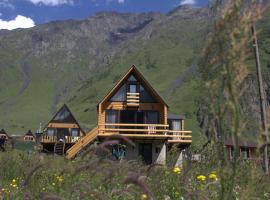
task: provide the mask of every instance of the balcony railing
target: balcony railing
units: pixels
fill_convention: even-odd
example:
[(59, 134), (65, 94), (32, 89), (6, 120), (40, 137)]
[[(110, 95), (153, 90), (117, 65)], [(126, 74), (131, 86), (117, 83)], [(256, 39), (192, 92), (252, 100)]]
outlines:
[(102, 136), (107, 136), (116, 134), (120, 134), (129, 137), (136, 137), (157, 138), (168, 138), (168, 142), (174, 143), (180, 142), (191, 143), (192, 141), (192, 131), (178, 130), (179, 131), (173, 130), (169, 130), (169, 125), (159, 124), (112, 124), (106, 123), (108, 124), (100, 124), (99, 127), (99, 135)]
[(41, 139), (41, 142), (44, 143), (55, 143), (57, 141), (57, 137), (55, 136), (53, 136), (43, 135)]
[[(41, 141), (41, 143), (53, 143), (57, 142), (57, 136), (53, 136), (43, 135)], [(78, 141), (80, 137), (68, 136), (66, 136), (62, 139), (64, 139), (65, 143), (74, 143)]]
[(127, 93), (127, 106), (132, 107), (138, 107), (140, 102), (140, 93)]

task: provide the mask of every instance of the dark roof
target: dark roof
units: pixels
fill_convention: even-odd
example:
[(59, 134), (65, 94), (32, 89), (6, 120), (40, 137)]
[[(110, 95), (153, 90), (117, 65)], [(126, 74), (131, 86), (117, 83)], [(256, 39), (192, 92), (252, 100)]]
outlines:
[(7, 135), (6, 131), (3, 129), (1, 129), (0, 132), (0, 134), (4, 134)]
[(179, 115), (172, 113), (168, 113), (168, 119), (181, 119), (179, 120), (184, 119), (185, 119), (185, 116), (183, 115)]
[(50, 122), (59, 123), (77, 123), (76, 119), (75, 118), (66, 104), (64, 104), (54, 116)]
[(78, 122), (75, 118), (71, 111), (65, 103), (56, 113), (53, 117), (48, 123), (45, 127), (45, 129), (47, 128), (50, 123), (66, 123), (77, 124), (80, 130), (85, 134), (85, 132), (82, 128)]
[[(256, 142), (243, 140), (240, 140), (239, 143), (239, 147), (246, 147), (253, 148), (257, 148), (257, 146), (258, 146)], [(225, 141), (225, 145), (228, 146), (234, 146), (233, 143), (232, 139), (228, 139), (226, 140)]]
[(28, 130), (28, 132), (24, 135), (27, 136), (34, 136), (32, 132), (30, 131), (32, 130)]

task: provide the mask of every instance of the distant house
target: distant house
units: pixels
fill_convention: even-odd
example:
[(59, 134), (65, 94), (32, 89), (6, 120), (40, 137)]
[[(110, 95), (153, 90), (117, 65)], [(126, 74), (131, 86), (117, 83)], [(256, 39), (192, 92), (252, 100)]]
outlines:
[(32, 134), (31, 130), (28, 130), (26, 134), (25, 134), (23, 139), (25, 140), (23, 141), (31, 141), (35, 142), (35, 137), (33, 133)]
[[(118, 145), (111, 145), (112, 156), (118, 159), (136, 159), (141, 158), (146, 164), (155, 163), (165, 164), (168, 152), (174, 143), (182, 150), (189, 146), (192, 141), (192, 132), (184, 129), (184, 116), (180, 115), (170, 114), (168, 112), (169, 107), (162, 97), (158, 94), (137, 69), (134, 65), (128, 71), (113, 87), (97, 106), (98, 116), (98, 125), (90, 132), (83, 137), (73, 146), (68, 150), (66, 155), (69, 159), (73, 157), (87, 145), (97, 139), (102, 142), (108, 138), (121, 135), (126, 137), (133, 141), (136, 146), (131, 146), (123, 141)], [(181, 164), (182, 155), (180, 150), (180, 154), (176, 161)]]
[(67, 105), (63, 105), (63, 106), (54, 116), (49, 122), (45, 128), (43, 132), (43, 134), (41, 138), (41, 143), (43, 147), (43, 151), (48, 152), (53, 152), (57, 154), (62, 155), (73, 145), (77, 142), (79, 138), (83, 137), (85, 134), (84, 130), (81, 127), (70, 110)]
[[(241, 140), (239, 143), (239, 155), (244, 159), (252, 159), (258, 157), (256, 154), (256, 150), (258, 146), (257, 143), (253, 142), (254, 141), (249, 141)], [(225, 139), (225, 145), (228, 152), (228, 154), (230, 157), (231, 160), (233, 158), (235, 149), (234, 148), (233, 141), (231, 139), (227, 139), (226, 141)]]
[(8, 140), (9, 138), (9, 137), (5, 130), (3, 129), (1, 129), (0, 132), (0, 138), (5, 138), (3, 139)]

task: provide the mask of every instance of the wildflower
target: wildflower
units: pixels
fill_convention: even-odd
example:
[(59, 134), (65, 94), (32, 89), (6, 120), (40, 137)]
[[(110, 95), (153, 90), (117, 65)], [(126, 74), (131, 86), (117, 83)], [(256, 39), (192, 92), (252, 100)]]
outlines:
[(59, 182), (63, 182), (64, 181), (64, 177), (62, 176), (58, 176), (56, 177)]
[(142, 194), (141, 196), (141, 200), (145, 200), (149, 198), (148, 197), (146, 194)]
[(177, 190), (175, 193), (175, 197), (180, 197), (180, 194)]
[(206, 180), (206, 176), (202, 175), (198, 175), (200, 176), (197, 176), (197, 180), (202, 181), (202, 182)]
[(41, 189), (44, 191), (47, 189), (44, 187)]
[(209, 179), (216, 181), (218, 180), (217, 175), (215, 173), (211, 173), (210, 175), (209, 173)]
[(176, 166), (173, 170), (174, 173), (179, 174), (181, 173), (181, 168), (177, 167)]
[(55, 186), (55, 183), (53, 181), (52, 185)]

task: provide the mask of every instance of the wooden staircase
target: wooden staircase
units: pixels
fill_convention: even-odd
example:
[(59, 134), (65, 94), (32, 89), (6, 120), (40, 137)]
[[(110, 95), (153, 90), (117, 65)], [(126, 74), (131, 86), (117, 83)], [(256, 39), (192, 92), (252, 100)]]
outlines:
[(98, 135), (99, 131), (98, 130), (98, 126), (97, 126), (88, 133), (85, 136), (81, 138), (70, 148), (68, 150), (66, 153), (66, 158), (69, 159), (73, 158), (76, 154), (80, 152), (83, 148), (93, 141)]
[(55, 143), (54, 150), (54, 154), (57, 155), (64, 155), (65, 151), (65, 142), (61, 141), (59, 141)]

